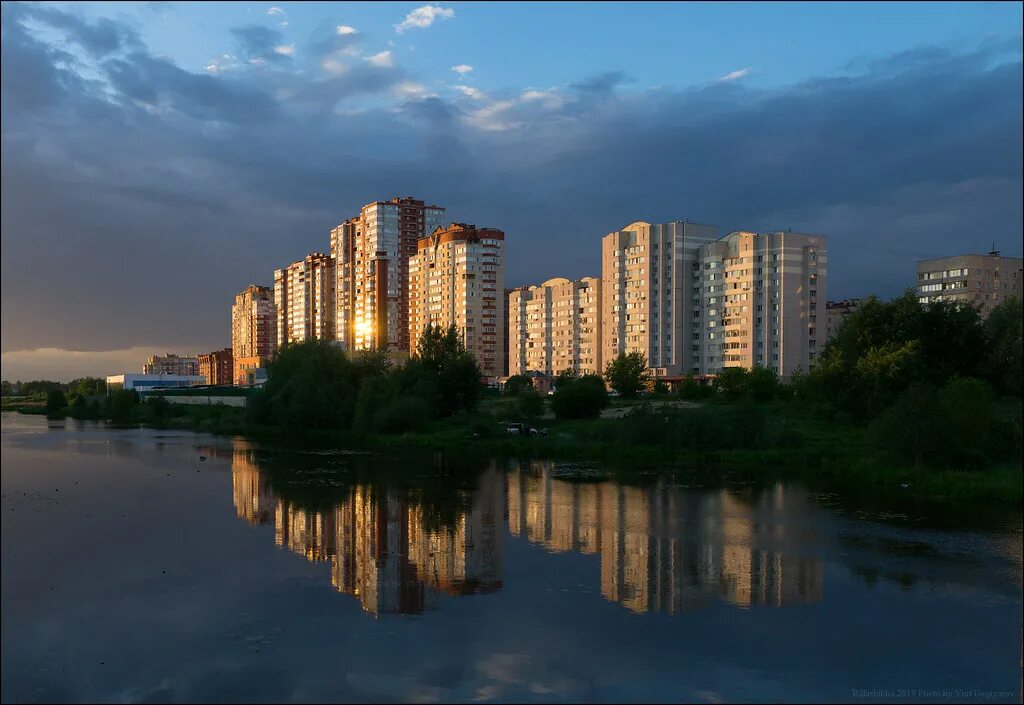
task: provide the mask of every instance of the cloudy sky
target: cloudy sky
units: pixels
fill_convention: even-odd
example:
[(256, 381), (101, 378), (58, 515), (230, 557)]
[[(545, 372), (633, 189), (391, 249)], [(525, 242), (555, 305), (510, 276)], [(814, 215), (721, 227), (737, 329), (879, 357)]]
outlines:
[(3, 378), (64, 378), (136, 368), (150, 351), (202, 352), (229, 345), (231, 297), (251, 282), (270, 284), (273, 269), (328, 245), (328, 230), (368, 201), (409, 194), (447, 207), (449, 219), (505, 229), (507, 286), (599, 273), (599, 237), (632, 221), (689, 219), (718, 225), (721, 231), (790, 228), (829, 235), (831, 297), (896, 294), (913, 283), (915, 259), (998, 248), (1020, 256), (1022, 226), (1022, 12), (1020, 3), (746, 4), (238, 3), (2, 4), (2, 332)]

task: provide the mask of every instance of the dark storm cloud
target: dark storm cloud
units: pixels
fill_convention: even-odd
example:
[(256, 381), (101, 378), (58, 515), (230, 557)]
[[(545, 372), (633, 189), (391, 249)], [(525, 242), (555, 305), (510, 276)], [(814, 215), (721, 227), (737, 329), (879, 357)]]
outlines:
[[(126, 48), (132, 48), (142, 46), (138, 34), (135, 30), (121, 23), (105, 18), (100, 18), (93, 22), (85, 20), (72, 13), (48, 6), (16, 5), (10, 11), (11, 18), (22, 18), (34, 20), (65, 32), (68, 41), (76, 44), (95, 57), (102, 57)], [(8, 12), (4, 12), (4, 18), (8, 20)]]
[[(506, 279), (508, 285), (599, 273), (599, 236), (638, 218), (658, 222), (681, 218), (717, 224), (722, 231), (787, 227), (830, 235), (830, 294), (835, 297), (872, 293), (891, 295), (912, 284), (915, 258), (987, 249), (994, 240), (1008, 254), (1019, 254), (1021, 227), (1021, 66), (1019, 48), (995, 42), (961, 53), (931, 47), (865, 62), (845, 76), (824, 77), (780, 90), (752, 90), (733, 80), (688, 90), (644, 89), (612, 69), (562, 89), (470, 98), (431, 94), (404, 68), (355, 56), (352, 34), (336, 42), (327, 27), (295, 50), (295, 61), (195, 75), (124, 40), (95, 65), (103, 78), (83, 79), (66, 53), (33, 37), (4, 4), (3, 38), (2, 263), (3, 350), (56, 346), (74, 349), (119, 349), (141, 344), (200, 350), (228, 343), (231, 296), (253, 280), (268, 284), (274, 268), (328, 245), (328, 230), (370, 200), (410, 194), (447, 206), (450, 219), (504, 228), (508, 232)], [(264, 57), (281, 43), (279, 34), (236, 32), (250, 58)]]
[(261, 90), (213, 76), (194, 74), (183, 70), (167, 60), (153, 57), (143, 52), (135, 52), (122, 59), (112, 59), (103, 64), (107, 78), (122, 98), (147, 104), (154, 107), (165, 106), (200, 121), (224, 120), (233, 123), (244, 123), (266, 119), (276, 112), (277, 104)]

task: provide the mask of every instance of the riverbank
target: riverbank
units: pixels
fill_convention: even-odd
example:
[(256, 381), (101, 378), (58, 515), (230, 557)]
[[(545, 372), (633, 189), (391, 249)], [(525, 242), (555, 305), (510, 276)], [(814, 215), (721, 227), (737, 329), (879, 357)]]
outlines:
[[(600, 464), (607, 474), (629, 481), (681, 468), (713, 475), (728, 473), (751, 479), (798, 478), (812, 486), (859, 493), (880, 492), (932, 501), (994, 502), (1019, 505), (1024, 499), (1024, 474), (1019, 463), (972, 471), (900, 467), (872, 445), (864, 426), (822, 421), (784, 404), (752, 405), (716, 403), (679, 406), (675, 400), (617, 404), (614, 413), (598, 419), (569, 421), (541, 417), (533, 422), (546, 436), (512, 436), (501, 423), (507, 406), (498, 398), (483, 401), (478, 411), (432, 422), (420, 430), (394, 434), (359, 434), (348, 431), (285, 432), (277, 428), (255, 426), (248, 422), (243, 409), (224, 407), (175, 407), (166, 418), (142, 420), (146, 426), (231, 435), (287, 446), (340, 447), (384, 452), (401, 448), (476, 457), (513, 457)], [(32, 407), (22, 413), (41, 413)]]

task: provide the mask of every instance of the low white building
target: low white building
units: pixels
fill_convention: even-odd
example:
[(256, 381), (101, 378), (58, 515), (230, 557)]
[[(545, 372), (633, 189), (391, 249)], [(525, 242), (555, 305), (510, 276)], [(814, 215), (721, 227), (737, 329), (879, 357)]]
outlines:
[(124, 374), (107, 376), (106, 380), (108, 393), (120, 389), (133, 390), (142, 393), (147, 392), (155, 388), (184, 387), (206, 384), (206, 377), (196, 375), (143, 374), (124, 373)]

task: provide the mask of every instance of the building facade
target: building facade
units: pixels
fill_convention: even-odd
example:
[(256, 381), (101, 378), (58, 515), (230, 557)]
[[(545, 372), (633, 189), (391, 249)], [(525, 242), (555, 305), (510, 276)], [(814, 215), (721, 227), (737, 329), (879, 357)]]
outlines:
[(840, 326), (843, 322), (854, 310), (861, 305), (863, 299), (855, 298), (838, 301), (830, 301), (826, 303), (826, 341), (831, 340), (838, 331)]
[(533, 371), (553, 376), (569, 368), (577, 374), (602, 374), (601, 303), (601, 279), (588, 277), (576, 281), (560, 278), (551, 279), (540, 285), (511, 290), (508, 296), (508, 341), (509, 375), (518, 375)]
[(146, 373), (142, 374), (125, 373), (106, 377), (107, 393), (122, 389), (133, 390), (139, 393), (144, 394), (156, 388), (173, 388), (203, 385), (207, 382), (204, 377), (197, 375), (182, 375), (167, 373)]
[(246, 375), (248, 370), (264, 368), (272, 357), (277, 348), (277, 311), (274, 299), (274, 291), (269, 287), (252, 285), (236, 295), (232, 311), (232, 338), (233, 382), (238, 385), (246, 385)]
[(205, 378), (208, 385), (230, 385), (234, 383), (233, 351), (231, 347), (198, 356), (199, 374)]
[(691, 344), (694, 306), (699, 297), (692, 280), (699, 247), (714, 241), (718, 234), (714, 226), (679, 221), (654, 225), (646, 222), (635, 222), (602, 238), (602, 349), (600, 359), (606, 364), (622, 352), (642, 352), (655, 377), (676, 376), (687, 373), (696, 366)]
[(727, 367), (765, 366), (786, 379), (798, 370), (809, 371), (826, 341), (827, 247), (825, 236), (780, 232), (761, 233), (735, 232), (701, 247), (693, 278), (693, 292), (700, 297), (699, 305), (693, 309), (690, 342), (694, 363), (691, 371), (695, 374), (715, 374)]
[(417, 243), (443, 224), (444, 208), (409, 197), (367, 203), (356, 217), (343, 222), (331, 232), (331, 254), (336, 264), (336, 337), (346, 349), (355, 350), (386, 348), (390, 359), (399, 361), (407, 357), (410, 349), (409, 326), (410, 307), (409, 294), (409, 259), (417, 253)]
[(500, 230), (458, 223), (454, 223), (444, 228), (438, 228), (429, 236), (419, 240), (417, 254), (409, 261), (409, 347), (414, 352), (425, 327), (429, 325), (445, 328), (454, 324), (467, 349), (475, 356), (485, 377), (495, 379), (502, 375), (506, 330), (503, 304), (500, 300), (504, 289), (503, 257), (504, 233)]
[(334, 296), (336, 277), (334, 261), (330, 255), (323, 253), (312, 253), (304, 259), (297, 261), (282, 269), (275, 270), (275, 286), (274, 291), (277, 320), (277, 346), (313, 339), (333, 340), (336, 333), (335, 315), (336, 311)]
[(181, 356), (169, 353), (164, 355), (151, 355), (143, 366), (143, 375), (166, 375), (199, 376), (198, 359), (193, 356)]
[(1002, 257), (998, 251), (993, 251), (986, 255), (972, 254), (918, 261), (917, 266), (917, 293), (921, 303), (940, 301), (957, 301), (969, 303), (979, 307), (982, 316), (986, 316), (996, 306), (1009, 297), (1021, 298), (1022, 288), (1022, 258)]

